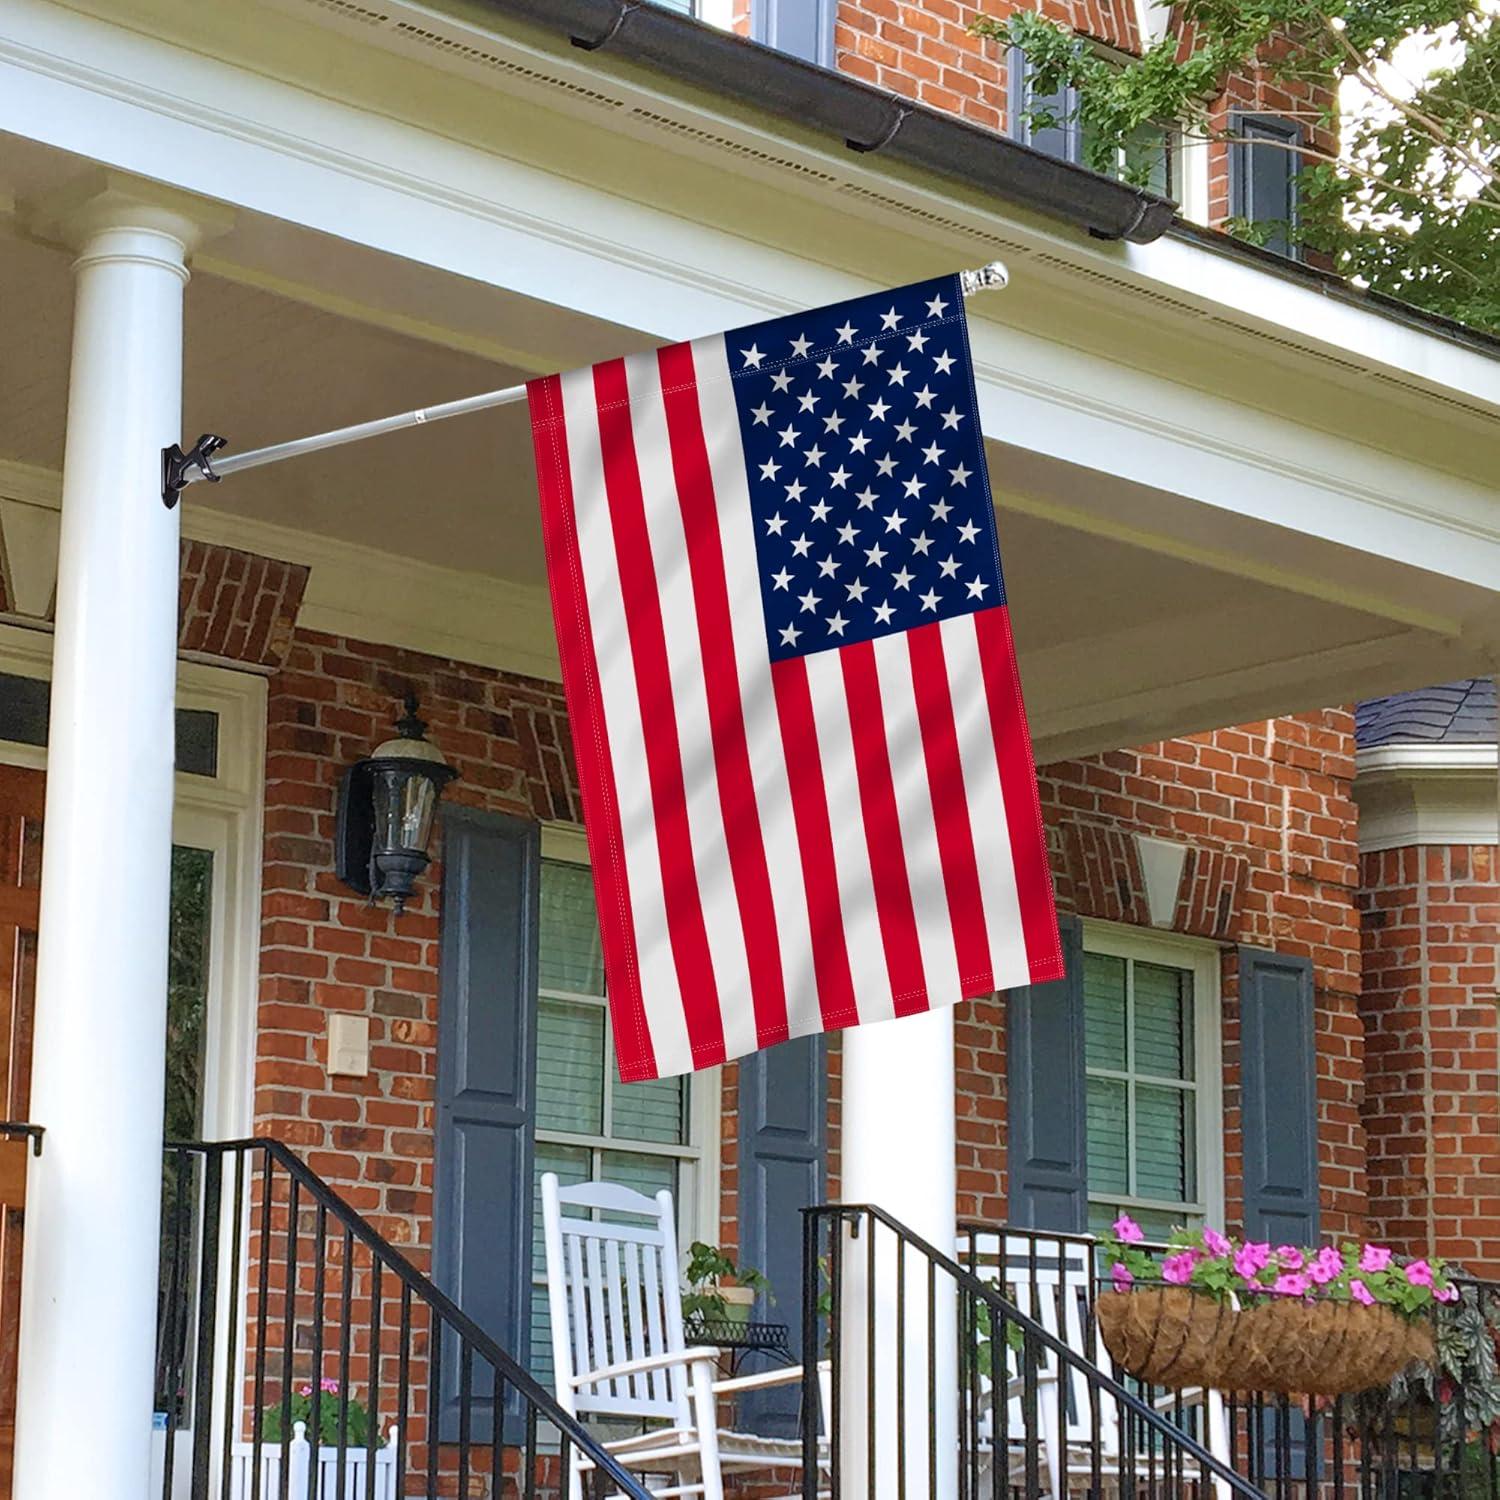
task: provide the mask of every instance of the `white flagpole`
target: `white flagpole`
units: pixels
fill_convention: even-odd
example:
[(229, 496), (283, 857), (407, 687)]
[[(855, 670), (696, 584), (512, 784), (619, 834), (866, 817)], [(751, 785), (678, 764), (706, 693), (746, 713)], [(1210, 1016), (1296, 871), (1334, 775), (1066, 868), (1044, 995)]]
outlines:
[[(525, 398), (526, 385), (515, 385), (324, 432), (218, 459), (211, 456), (223, 443), (215, 441), (203, 456), (197, 456), (207, 440), (200, 438), (198, 447), (186, 455), (178, 454), (179, 468), (174, 477), (164, 479), (164, 498), (170, 506), (181, 487), (209, 479), (220, 479), (231, 474), (410, 428), (519, 402)], [(1008, 282), (1008, 270), (1000, 261), (960, 273), (961, 289), (966, 298), (986, 290), (1003, 288)]]

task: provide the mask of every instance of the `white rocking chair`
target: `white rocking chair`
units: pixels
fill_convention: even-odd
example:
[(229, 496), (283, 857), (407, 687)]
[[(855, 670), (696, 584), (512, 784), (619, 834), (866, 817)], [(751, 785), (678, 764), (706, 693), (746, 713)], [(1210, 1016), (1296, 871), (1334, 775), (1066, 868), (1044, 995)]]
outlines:
[[(644, 1432), (600, 1444), (624, 1467), (639, 1472), (653, 1497), (702, 1496), (704, 1500), (723, 1500), (725, 1472), (802, 1468), (801, 1442), (767, 1438), (720, 1428), (718, 1410), (721, 1397), (802, 1381), (801, 1366), (732, 1379), (719, 1378), (719, 1350), (684, 1345), (673, 1197), (664, 1190), (653, 1199), (622, 1186), (598, 1181), (562, 1189), (555, 1173), (541, 1177), (545, 1256), (557, 1399), (567, 1413), (644, 1422)], [(570, 1453), (569, 1500), (584, 1500), (582, 1477), (594, 1464), (575, 1450)], [(827, 1441), (820, 1437), (820, 1469), (827, 1464)], [(645, 1477), (665, 1476), (664, 1488)]]

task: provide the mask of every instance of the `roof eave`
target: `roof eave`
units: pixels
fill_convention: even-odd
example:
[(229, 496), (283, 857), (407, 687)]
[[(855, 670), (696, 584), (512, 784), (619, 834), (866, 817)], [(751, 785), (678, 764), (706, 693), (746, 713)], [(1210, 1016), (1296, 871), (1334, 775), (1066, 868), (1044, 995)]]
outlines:
[(1068, 221), (1097, 238), (1144, 244), (1159, 238), (1172, 223), (1177, 207), (1171, 201), (1044, 154), (987, 129), (664, 8), (637, 0), (483, 0), (484, 5), (585, 49), (620, 58), (786, 118), (797, 126), (837, 137), (850, 151), (885, 157), (962, 182), (1023, 208)]

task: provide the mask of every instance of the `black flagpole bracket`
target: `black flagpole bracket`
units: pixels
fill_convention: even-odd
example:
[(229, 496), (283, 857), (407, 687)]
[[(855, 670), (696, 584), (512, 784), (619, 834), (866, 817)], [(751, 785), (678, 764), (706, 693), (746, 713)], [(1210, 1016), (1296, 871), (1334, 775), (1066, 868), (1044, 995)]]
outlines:
[(177, 443), (162, 449), (162, 501), (169, 510), (176, 506), (182, 490), (189, 482), (189, 474), (195, 470), (208, 482), (218, 482), (221, 477), (211, 467), (211, 456), (226, 445), (227, 439), (210, 433), (201, 435), (195, 444), (185, 452)]

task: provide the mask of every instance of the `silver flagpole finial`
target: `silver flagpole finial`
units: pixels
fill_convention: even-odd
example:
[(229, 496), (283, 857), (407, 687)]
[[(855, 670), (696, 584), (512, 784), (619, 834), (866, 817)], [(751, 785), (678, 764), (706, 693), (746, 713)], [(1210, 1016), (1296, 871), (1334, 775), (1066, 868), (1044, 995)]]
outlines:
[(993, 261), (984, 266), (963, 271), (960, 276), (961, 289), (964, 296), (968, 297), (982, 291), (1002, 289), (1007, 286), (1009, 278), (1008, 270), (1003, 262)]

